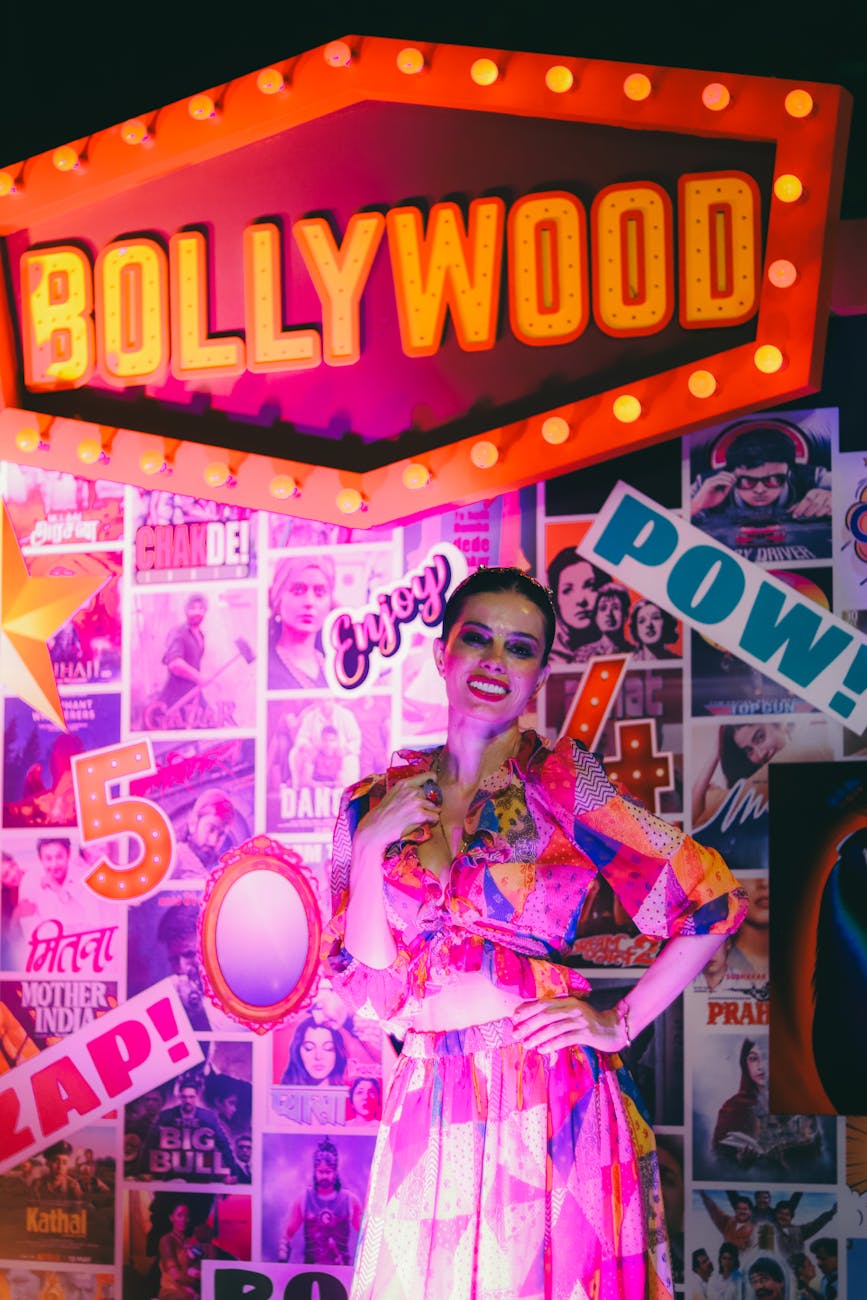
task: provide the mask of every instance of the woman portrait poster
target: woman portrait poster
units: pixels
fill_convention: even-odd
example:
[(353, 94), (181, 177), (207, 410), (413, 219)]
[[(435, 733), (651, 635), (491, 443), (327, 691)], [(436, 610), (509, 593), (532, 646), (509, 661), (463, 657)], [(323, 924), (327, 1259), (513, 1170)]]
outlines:
[(683, 650), (683, 628), (673, 616), (583, 558), (577, 550), (593, 520), (572, 518), (548, 521), (545, 531), (545, 576), (551, 591), (557, 617), (557, 628), (550, 658), (552, 668), (582, 666), (597, 655), (630, 652), (635, 666), (652, 664), (662, 660), (680, 660)]
[(693, 1174), (696, 1179), (741, 1181), (761, 1183), (795, 1178), (806, 1183), (833, 1183), (837, 1177), (836, 1127), (833, 1119), (810, 1112), (780, 1113), (771, 1108), (769, 1089), (768, 1033), (766, 1028), (748, 1025), (739, 1030), (730, 1027), (709, 1029), (693, 1062)]
[(769, 716), (747, 716), (721, 723), (693, 727), (691, 826), (695, 838), (701, 843), (717, 848), (736, 871), (766, 871), (768, 862), (768, 791), (769, 765), (775, 762), (802, 762), (815, 759), (830, 759), (833, 752), (829, 720), (815, 715), (792, 718)]

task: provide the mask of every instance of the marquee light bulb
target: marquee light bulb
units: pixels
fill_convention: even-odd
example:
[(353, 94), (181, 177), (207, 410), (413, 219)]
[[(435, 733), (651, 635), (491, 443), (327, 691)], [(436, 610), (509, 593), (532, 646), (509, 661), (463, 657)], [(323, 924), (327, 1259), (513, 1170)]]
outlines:
[(717, 390), (717, 381), (712, 372), (704, 369), (698, 369), (690, 374), (687, 381), (689, 391), (695, 398), (705, 399), (713, 395)]
[(345, 514), (350, 514), (355, 513), (362, 509), (364, 504), (361, 493), (356, 488), (346, 488), (339, 491), (336, 498), (336, 504), (338, 509)]
[(649, 77), (643, 73), (631, 73), (625, 79), (623, 85), (624, 94), (631, 100), (639, 102), (648, 98), (652, 91), (652, 84)]
[(214, 101), (210, 95), (202, 93), (194, 96), (189, 100), (188, 107), (189, 114), (194, 120), (201, 121), (213, 119), (218, 115)]
[(344, 41), (337, 40), (331, 42), (324, 47), (323, 56), (326, 63), (335, 68), (348, 67), (352, 62), (353, 56), (349, 45)]
[(166, 465), (164, 454), (157, 450), (151, 449), (142, 453), (139, 459), (139, 466), (142, 472), (147, 475), (151, 475), (162, 472)]
[(575, 79), (571, 70), (564, 65), (554, 65), (546, 70), (545, 81), (548, 89), (555, 93), (561, 94), (569, 92), (573, 87)]
[(421, 51), (414, 47), (406, 47), (399, 52), (396, 59), (397, 68), (406, 75), (415, 75), (423, 71), (425, 66), (425, 60)]
[(64, 172), (69, 172), (78, 169), (80, 160), (78, 152), (70, 145), (61, 146), (54, 150), (52, 157), (53, 164), (57, 170)]
[(623, 423), (631, 423), (637, 420), (642, 414), (641, 402), (632, 394), (621, 394), (613, 401), (613, 412), (616, 419)]
[(499, 452), (495, 444), (488, 440), (480, 440), (473, 445), (470, 454), (471, 461), (478, 469), (489, 469), (498, 462)]
[(140, 118), (127, 119), (120, 128), (121, 137), (126, 144), (133, 145), (141, 145), (150, 139), (146, 123)]
[(495, 83), (499, 77), (499, 69), (496, 63), (490, 58), (479, 58), (473, 62), (470, 72), (472, 80), (480, 86), (489, 86)]
[(269, 492), (272, 497), (279, 500), (284, 500), (293, 497), (298, 494), (298, 487), (295, 478), (288, 474), (278, 474), (272, 477), (269, 486)]
[(260, 92), (267, 95), (271, 95), (279, 93), (283, 88), (285, 83), (282, 75), (278, 69), (270, 67), (260, 71), (257, 77), (257, 85)]
[(16, 178), (9, 170), (2, 170), (0, 173), (0, 197), (6, 197), (17, 192)]
[(39, 431), (35, 427), (29, 426), (19, 430), (16, 434), (15, 441), (17, 448), (24, 453), (29, 454), (35, 451), (39, 448), (41, 441)]
[(792, 90), (786, 95), (784, 103), (786, 112), (794, 118), (802, 119), (810, 116), (814, 108), (814, 101), (812, 95), (804, 89), (798, 88)]
[(757, 369), (766, 374), (773, 374), (780, 370), (783, 364), (783, 355), (780, 349), (774, 345), (766, 344), (758, 347), (754, 354), (754, 362)]
[(701, 98), (705, 107), (712, 111), (721, 111), (728, 107), (731, 101), (731, 95), (729, 89), (723, 83), (713, 82), (708, 84), (703, 88)]
[(771, 263), (768, 269), (768, 278), (771, 284), (779, 288), (789, 288), (797, 281), (798, 275), (797, 269), (791, 261), (784, 259), (777, 259)]
[(231, 474), (229, 466), (225, 462), (215, 461), (209, 463), (204, 470), (204, 478), (205, 482), (208, 486), (216, 488), (228, 484)]
[(546, 418), (541, 427), (541, 433), (544, 440), (551, 445), (559, 445), (568, 440), (571, 432), (569, 424), (562, 416), (551, 416)]
[(417, 490), (425, 488), (431, 480), (430, 470), (424, 465), (420, 463), (410, 463), (403, 469), (402, 480), (405, 487), (410, 490)]
[(100, 440), (95, 437), (88, 437), (79, 441), (76, 451), (77, 456), (80, 461), (85, 464), (94, 464), (101, 460), (105, 454)]
[(791, 203), (799, 201), (803, 195), (804, 191), (803, 183), (798, 176), (790, 173), (785, 173), (780, 175), (775, 179), (773, 188), (775, 196), (782, 202)]

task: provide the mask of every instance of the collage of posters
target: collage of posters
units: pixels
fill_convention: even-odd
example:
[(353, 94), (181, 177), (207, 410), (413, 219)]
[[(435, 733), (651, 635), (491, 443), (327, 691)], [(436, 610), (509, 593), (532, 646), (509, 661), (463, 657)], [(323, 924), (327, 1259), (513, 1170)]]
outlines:
[[(776, 1053), (791, 1061), (814, 1047), (786, 1031), (792, 1008), (770, 995), (775, 935), (804, 934), (787, 954), (794, 1000), (810, 996), (821, 880), (837, 861), (831, 839), (865, 806), (862, 740), (582, 557), (577, 549), (608, 494), (602, 478), (578, 474), (398, 527), (366, 532), (4, 464), (0, 484), (31, 573), (104, 573), (101, 589), (53, 638), (49, 648), (69, 730), (63, 732), (15, 697), (3, 698), (0, 1071), (12, 1070), (163, 979), (171, 980), (202, 1050), (202, 1062), (0, 1175), (0, 1300), (153, 1300), (172, 1270), (181, 1270), (193, 1295), (207, 1295), (212, 1262), (313, 1269), (341, 1280), (351, 1267), (373, 1146), (398, 1042), (342, 1003), (323, 974), (279, 1025), (261, 1034), (211, 999), (199, 939), (204, 892), (223, 855), (261, 834), (297, 853), (321, 914), (327, 918), (332, 829), (344, 786), (387, 765), (395, 752), (438, 744), (445, 730), (445, 697), (430, 654), (444, 597), (477, 564), (517, 564), (550, 586), (558, 616), (551, 675), (525, 723), (557, 740), (594, 658), (626, 653), (628, 665), (596, 744), (607, 771), (654, 811), (723, 853), (747, 891), (748, 918), (672, 1008), (633, 1043), (629, 1061), (656, 1126), (678, 1289), (690, 1300), (753, 1300), (758, 1263), (784, 1300), (832, 1294), (823, 1281), (864, 1251), (863, 1189), (851, 1185), (844, 1119), (851, 1101), (835, 1064), (813, 1067), (822, 1080), (809, 1103), (790, 1070), (790, 1095), (775, 1092)], [(867, 487), (862, 458), (838, 453), (835, 409), (748, 417), (683, 439), (680, 483), (671, 481), (672, 447), (619, 461), (618, 475), (854, 626), (867, 625)], [(173, 828), (173, 861), (155, 892), (129, 903), (96, 896), (85, 881), (99, 853), (121, 866), (137, 852), (131, 835), (90, 842), (77, 823), (72, 759), (132, 739), (149, 741), (155, 766), (129, 782), (129, 793), (155, 803)], [(652, 960), (660, 943), (638, 934), (609, 889), (589, 896), (574, 947), (600, 1006), (615, 1003)], [(811, 841), (792, 810), (821, 777), (827, 815)], [(850, 912), (835, 894), (838, 934)], [(862, 854), (856, 837), (839, 861)]]

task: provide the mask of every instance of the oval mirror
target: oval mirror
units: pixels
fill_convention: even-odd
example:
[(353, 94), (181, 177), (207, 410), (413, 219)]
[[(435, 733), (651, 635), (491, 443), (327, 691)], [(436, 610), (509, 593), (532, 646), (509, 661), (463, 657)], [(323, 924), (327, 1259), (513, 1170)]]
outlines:
[(265, 836), (258, 836), (223, 855), (206, 886), (200, 920), (201, 957), (206, 993), (219, 1008), (244, 1026), (263, 1033), (275, 1027), (289, 1013), (299, 1008), (313, 993), (318, 965), (322, 926), (318, 903), (299, 856)]

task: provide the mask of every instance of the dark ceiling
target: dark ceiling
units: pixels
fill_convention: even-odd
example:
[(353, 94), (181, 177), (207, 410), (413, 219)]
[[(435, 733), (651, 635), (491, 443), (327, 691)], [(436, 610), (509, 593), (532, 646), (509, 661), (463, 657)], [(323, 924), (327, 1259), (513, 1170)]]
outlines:
[(502, 0), (494, 4), (449, 0), (437, 5), (378, 3), (351, 6), (342, 1), (304, 6), (296, 0), (248, 0), (234, 9), (229, 0), (126, 0), (73, 2), (13, 0), (12, 13), (1, 21), (3, 61), (0, 71), (0, 165), (27, 157), (349, 33), (390, 36), (415, 41), (434, 41), (840, 83), (852, 93), (855, 107), (842, 215), (867, 218), (867, 5), (824, 0), (813, 12), (806, 6), (701, 0), (693, 6), (667, 0), (605, 0), (594, 10), (585, 2), (537, 4), (529, 0)]

